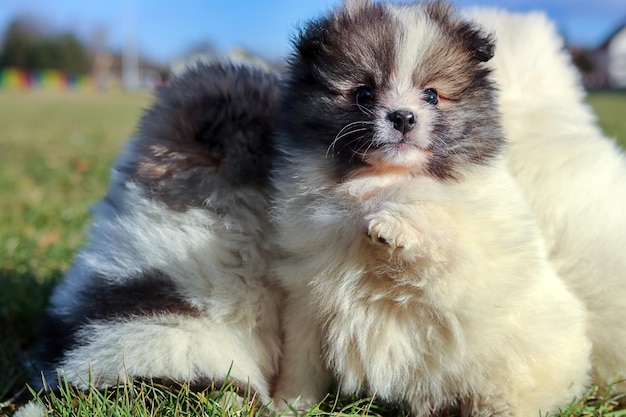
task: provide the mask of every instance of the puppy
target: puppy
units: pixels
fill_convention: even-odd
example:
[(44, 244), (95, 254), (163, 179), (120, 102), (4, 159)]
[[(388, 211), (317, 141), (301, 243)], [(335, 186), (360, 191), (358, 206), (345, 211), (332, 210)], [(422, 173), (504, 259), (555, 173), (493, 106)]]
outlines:
[(269, 174), (273, 143), (270, 121), (278, 96), (276, 77), (258, 68), (226, 63), (198, 65), (158, 90), (154, 103), (141, 118), (136, 134), (112, 170), (110, 187), (104, 199), (96, 205), (88, 243), (78, 254), (68, 274), (53, 293), (44, 321), (39, 362), (46, 384), (54, 389), (59, 376), (78, 387), (114, 385), (133, 378), (186, 382), (199, 390), (231, 379), (247, 385), (264, 401), (269, 400), (269, 384), (277, 370), (280, 347), (279, 304), (282, 292), (268, 279), (271, 225), (267, 212), (270, 188)]
[(626, 157), (615, 141), (604, 136), (598, 127), (594, 113), (584, 99), (585, 93), (575, 69), (554, 24), (541, 13), (533, 13), (525, 15), (483, 9), (472, 11), (471, 16), (490, 30), (495, 31), (498, 46), (494, 59), (489, 62), (501, 93), (499, 99), (504, 129), (510, 141), (508, 154), (510, 170), (532, 206), (546, 242), (551, 261), (566, 284), (584, 303), (588, 311), (588, 334), (593, 344), (593, 374), (597, 383), (604, 384), (622, 380), (616, 387), (619, 391), (626, 391), (626, 310), (626, 216), (623, 212), (626, 205)]
[(418, 417), (451, 407), (459, 407), (465, 416), (529, 416), (555, 409), (583, 392), (588, 382), (590, 346), (586, 334), (584, 308), (552, 270), (532, 211), (508, 171), (505, 156), (506, 143), (499, 121), (496, 90), (486, 63), (493, 56), (493, 40), (474, 25), (458, 17), (446, 3), (391, 4), (353, 1), (308, 24), (297, 38), (287, 72), (278, 123), (278, 145), (283, 153), (273, 172), (277, 193), (273, 215), (282, 256), (275, 265), (276, 276), (288, 293), (284, 317), (285, 347), (274, 399), (303, 409), (322, 400), (333, 378), (343, 393), (373, 395), (385, 401), (404, 405)]

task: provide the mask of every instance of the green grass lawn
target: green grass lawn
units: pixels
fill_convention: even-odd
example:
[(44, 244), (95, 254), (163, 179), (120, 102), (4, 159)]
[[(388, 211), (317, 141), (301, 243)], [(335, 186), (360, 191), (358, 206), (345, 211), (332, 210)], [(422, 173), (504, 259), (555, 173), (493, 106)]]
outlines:
[(108, 183), (109, 169), (126, 138), (131, 135), (142, 108), (149, 103), (149, 94), (95, 94), (64, 92), (0, 92), (0, 402), (15, 393), (25, 378), (24, 368), (20, 366), (24, 349), (31, 346), (37, 324), (52, 286), (60, 279), (84, 239), (90, 206), (104, 194)]
[(605, 133), (609, 136), (617, 139), (622, 146), (626, 149), (626, 92), (613, 93), (609, 92), (603, 93), (594, 93), (589, 95), (588, 101), (595, 109), (598, 115), (600, 124)]
[[(131, 135), (142, 108), (148, 105), (150, 98), (147, 93), (61, 93), (43, 92), (21, 93), (0, 91), (0, 414), (13, 412), (12, 398), (19, 393), (27, 379), (25, 368), (21, 364), (33, 342), (36, 326), (52, 287), (61, 277), (84, 239), (89, 218), (89, 206), (103, 196), (108, 184), (109, 169), (127, 137)], [(209, 415), (219, 408), (219, 401), (183, 391), (177, 393), (141, 386), (128, 393), (66, 393), (66, 397), (57, 398), (57, 407), (66, 411), (58, 415), (94, 415), (83, 408), (102, 409), (102, 415)], [(591, 95), (589, 100), (598, 111), (601, 125), (609, 135), (617, 138), (626, 146), (626, 94), (598, 93)], [(605, 401), (593, 402), (602, 395), (592, 391), (588, 402), (575, 403), (572, 410), (565, 410), (561, 416), (626, 416), (626, 407)], [(336, 415), (377, 414), (381, 411), (368, 403), (348, 403), (338, 405)], [(253, 408), (242, 414), (255, 413)], [(149, 400), (155, 397), (161, 401)]]

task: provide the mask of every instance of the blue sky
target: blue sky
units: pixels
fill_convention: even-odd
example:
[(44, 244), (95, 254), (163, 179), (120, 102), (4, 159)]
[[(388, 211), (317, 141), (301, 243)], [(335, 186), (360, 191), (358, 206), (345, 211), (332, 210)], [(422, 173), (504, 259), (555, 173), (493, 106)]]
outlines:
[[(86, 40), (93, 39), (95, 28), (105, 28), (107, 43), (110, 48), (119, 50), (125, 39), (135, 34), (141, 53), (155, 60), (165, 62), (203, 42), (210, 42), (219, 51), (224, 52), (235, 47), (244, 47), (266, 58), (279, 58), (286, 55), (289, 49), (289, 39), (298, 23), (318, 15), (341, 1), (339, 0), (158, 0), (0, 0), (0, 31), (4, 31), (7, 23), (17, 14), (29, 13), (56, 30), (72, 30)], [(456, 4), (462, 7), (474, 5), (495, 5), (518, 11), (543, 9), (551, 16), (572, 43), (585, 46), (596, 46), (619, 24), (626, 21), (626, 0), (455, 0)]]

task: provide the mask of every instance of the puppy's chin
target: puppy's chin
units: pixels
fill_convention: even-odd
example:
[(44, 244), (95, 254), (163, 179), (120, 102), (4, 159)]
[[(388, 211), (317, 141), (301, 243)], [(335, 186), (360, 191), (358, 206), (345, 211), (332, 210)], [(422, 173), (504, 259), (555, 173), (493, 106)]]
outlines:
[(366, 163), (366, 171), (370, 171), (377, 174), (384, 174), (390, 172), (405, 172), (414, 175), (425, 174), (430, 152), (411, 142), (405, 141), (399, 141), (382, 144), (375, 149), (369, 151), (363, 158)]

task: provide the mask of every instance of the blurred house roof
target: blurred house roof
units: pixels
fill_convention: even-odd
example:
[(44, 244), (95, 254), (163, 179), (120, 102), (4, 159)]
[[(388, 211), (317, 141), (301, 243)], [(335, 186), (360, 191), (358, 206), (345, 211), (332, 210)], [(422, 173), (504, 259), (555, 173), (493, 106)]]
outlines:
[(622, 23), (615, 28), (609, 35), (600, 45), (597, 49), (607, 49), (610, 44), (615, 37), (624, 30), (626, 29), (626, 17), (625, 17)]

